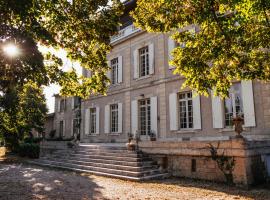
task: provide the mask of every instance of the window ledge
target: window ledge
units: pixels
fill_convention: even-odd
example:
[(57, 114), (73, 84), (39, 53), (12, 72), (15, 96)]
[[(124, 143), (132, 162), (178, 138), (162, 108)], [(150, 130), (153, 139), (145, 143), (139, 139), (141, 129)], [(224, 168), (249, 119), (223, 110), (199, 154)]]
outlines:
[(122, 83), (117, 83), (115, 84), (111, 84), (109, 87), (109, 89), (112, 88), (122, 85)]
[(118, 136), (122, 133), (109, 133), (110, 136)]
[(194, 129), (183, 129), (185, 130), (181, 130), (171, 131), (171, 132), (179, 134), (184, 133), (182, 134), (195, 133), (198, 131)]
[(134, 79), (135, 81), (139, 81), (145, 79), (152, 77), (153, 77), (154, 74), (149, 74), (149, 75), (141, 77)]

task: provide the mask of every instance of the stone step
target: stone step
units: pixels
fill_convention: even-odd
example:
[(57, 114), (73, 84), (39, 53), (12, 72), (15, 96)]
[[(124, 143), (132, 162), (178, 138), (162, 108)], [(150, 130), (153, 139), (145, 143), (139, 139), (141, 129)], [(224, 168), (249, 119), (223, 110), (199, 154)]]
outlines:
[(147, 157), (147, 156), (141, 153), (127, 153), (121, 152), (123, 153), (114, 152), (98, 151), (89, 151), (75, 150), (74, 153), (79, 154), (94, 155), (99, 155), (114, 156), (130, 157), (136, 157), (138, 158), (143, 157)]
[(98, 149), (113, 150), (127, 150), (126, 146), (124, 145), (126, 144), (120, 145), (116, 145), (100, 144), (95, 145), (93, 144), (80, 144), (76, 147), (78, 148), (89, 149)]
[(157, 169), (149, 169), (141, 171), (133, 171), (114, 169), (106, 168), (102, 167), (98, 167), (82, 165), (70, 163), (62, 162), (58, 161), (46, 160), (41, 160), (40, 158), (39, 163), (41, 163), (48, 164), (65, 167), (71, 168), (75, 168), (84, 170), (95, 171), (104, 173), (121, 175), (125, 176), (136, 177), (142, 177), (157, 174), (161, 172)]
[(32, 161), (28, 161), (28, 163), (33, 164), (50, 167), (55, 168), (57, 168), (69, 170), (86, 173), (90, 173), (91, 174), (103, 176), (116, 178), (133, 181), (139, 181), (155, 179), (163, 179), (169, 177), (169, 174), (167, 173), (160, 173), (152, 175), (141, 177), (137, 177), (127, 176), (115, 174), (101, 172), (88, 170), (80, 169), (72, 167), (63, 166), (55, 165), (51, 164), (41, 163), (40, 162), (31, 160)]
[[(155, 165), (156, 163), (152, 161), (137, 161), (139, 162), (133, 161), (125, 161), (111, 160), (105, 159), (107, 160), (102, 159), (98, 159), (84, 158), (72, 158), (72, 157), (68, 159), (76, 159), (77, 161), (86, 162), (93, 162), (98, 163), (111, 164), (118, 165), (135, 166), (146, 166)], [(44, 159), (50, 159), (54, 160), (61, 159), (61, 158), (48, 157), (44, 157)]]
[(99, 163), (91, 161), (85, 161), (68, 159), (56, 159), (50, 158), (52, 159), (46, 159), (52, 161), (65, 163), (76, 164), (80, 165), (97, 167), (113, 169), (128, 171), (133, 171), (137, 172), (154, 169), (158, 169), (158, 166), (153, 164), (151, 165), (133, 166), (125, 165), (125, 163), (119, 165), (119, 164), (101, 163)]
[(69, 154), (59, 153), (55, 153), (51, 155), (51, 157), (64, 158), (76, 157), (77, 158), (91, 158), (95, 159), (95, 158), (112, 160), (127, 161), (136, 161), (134, 162), (143, 161), (150, 161), (151, 159), (147, 157), (138, 158), (136, 157), (131, 157), (118, 155), (114, 156), (98, 155), (91, 155), (79, 154), (73, 153)]

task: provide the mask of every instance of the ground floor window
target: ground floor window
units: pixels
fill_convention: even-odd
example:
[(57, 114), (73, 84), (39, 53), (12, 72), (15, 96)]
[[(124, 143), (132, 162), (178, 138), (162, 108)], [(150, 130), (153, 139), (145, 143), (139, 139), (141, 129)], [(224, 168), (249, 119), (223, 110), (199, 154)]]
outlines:
[(179, 119), (180, 129), (186, 129), (193, 128), (193, 111), (192, 96), (192, 92), (190, 91), (188, 92), (179, 93)]
[(148, 135), (150, 133), (151, 129), (151, 108), (150, 99), (142, 99), (144, 100), (139, 100), (139, 130), (141, 135)]
[(110, 125), (111, 133), (118, 133), (118, 104), (114, 104), (110, 105)]
[(237, 116), (244, 117), (243, 110), (242, 92), (241, 89), (241, 84), (240, 82), (238, 83), (234, 83), (231, 87), (229, 92), (229, 96), (228, 98), (224, 100), (224, 107), (225, 127), (232, 127), (233, 125), (233, 118)]
[(62, 121), (60, 121), (59, 128), (59, 136), (62, 137), (64, 133), (64, 122)]
[(96, 132), (96, 108), (90, 108), (90, 134), (95, 134)]

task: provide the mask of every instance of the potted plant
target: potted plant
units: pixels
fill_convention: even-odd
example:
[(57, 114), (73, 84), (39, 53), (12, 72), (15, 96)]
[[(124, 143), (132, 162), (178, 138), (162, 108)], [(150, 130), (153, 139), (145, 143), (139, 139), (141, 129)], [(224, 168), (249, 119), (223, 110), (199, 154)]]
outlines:
[(151, 141), (156, 141), (156, 136), (155, 131), (151, 130), (149, 134), (150, 140)]

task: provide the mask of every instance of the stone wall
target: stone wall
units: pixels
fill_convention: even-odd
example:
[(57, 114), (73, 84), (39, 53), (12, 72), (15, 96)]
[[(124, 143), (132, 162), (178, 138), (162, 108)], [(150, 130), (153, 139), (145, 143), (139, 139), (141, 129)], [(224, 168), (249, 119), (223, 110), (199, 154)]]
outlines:
[(262, 159), (265, 155), (270, 154), (270, 141), (247, 141), (243, 139), (230, 139), (232, 140), (220, 141), (188, 141), (176, 142), (154, 141), (155, 142), (145, 141), (139, 143), (140, 150), (151, 155), (154, 159), (158, 161), (161, 166), (166, 167), (169, 172), (174, 176), (194, 178), (224, 182), (226, 178), (218, 167), (216, 162), (212, 160), (210, 152), (208, 147), (210, 142), (215, 147), (219, 146), (218, 153), (220, 155), (224, 153), (225, 156), (233, 157), (235, 160), (235, 166), (233, 172), (234, 183), (241, 185), (246, 185), (246, 186), (259, 183), (265, 180), (266, 176), (265, 167)]

